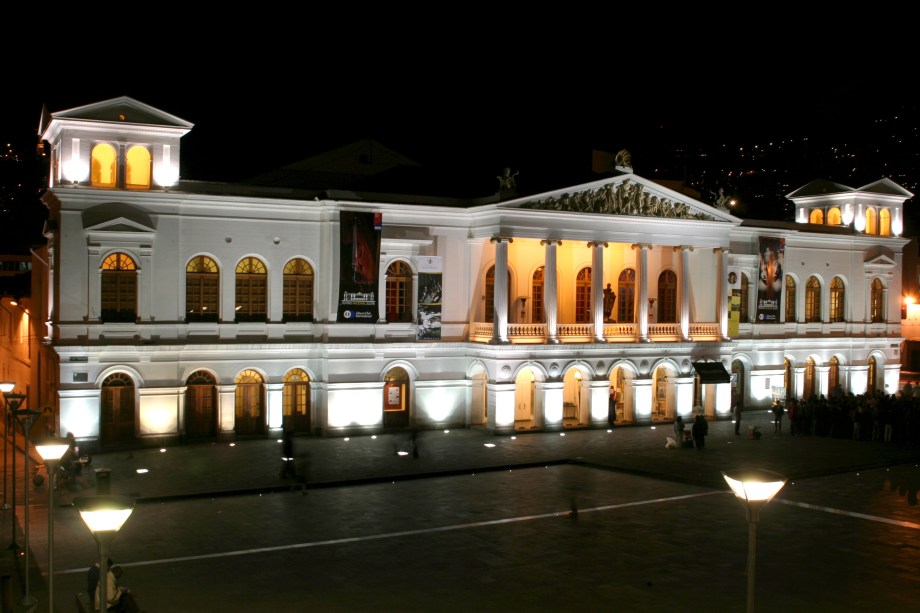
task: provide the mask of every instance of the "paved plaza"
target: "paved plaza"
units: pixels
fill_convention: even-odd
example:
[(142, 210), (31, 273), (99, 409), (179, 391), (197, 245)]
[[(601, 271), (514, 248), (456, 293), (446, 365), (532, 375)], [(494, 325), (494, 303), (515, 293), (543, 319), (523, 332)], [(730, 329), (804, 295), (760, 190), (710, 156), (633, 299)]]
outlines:
[[(135, 498), (135, 510), (112, 544), (112, 557), (126, 568), (126, 583), (138, 591), (142, 608), (155, 613), (195, 611), (564, 611), (590, 609), (642, 612), (745, 611), (749, 528), (743, 508), (729, 492), (720, 471), (735, 468), (766, 468), (789, 477), (787, 485), (763, 511), (755, 539), (757, 611), (906, 611), (920, 603), (919, 449), (897, 445), (774, 433), (767, 411), (746, 412), (743, 426), (760, 425), (764, 437), (735, 436), (731, 421), (711, 422), (705, 450), (665, 448), (672, 424), (497, 436), (476, 430), (421, 433), (418, 458), (395, 454), (407, 435), (295, 439), (299, 470), (307, 475), (307, 491), (280, 477), (280, 442), (268, 439), (95, 454), (92, 467), (110, 475), (99, 483), (89, 469), (73, 487), (55, 496), (53, 610), (74, 611), (74, 594), (82, 589), (86, 567), (97, 558), (96, 544), (71, 504), (75, 496), (92, 495), (102, 487)], [(29, 490), (29, 593), (38, 603), (23, 605), (25, 557), (8, 547), (1, 559), (12, 611), (48, 611), (48, 491), (32, 484)], [(3, 510), (0, 545), (24, 544), (23, 455), (17, 456), (17, 475), (11, 474), (12, 446), (7, 440), (7, 490), (16, 482), (16, 508)]]

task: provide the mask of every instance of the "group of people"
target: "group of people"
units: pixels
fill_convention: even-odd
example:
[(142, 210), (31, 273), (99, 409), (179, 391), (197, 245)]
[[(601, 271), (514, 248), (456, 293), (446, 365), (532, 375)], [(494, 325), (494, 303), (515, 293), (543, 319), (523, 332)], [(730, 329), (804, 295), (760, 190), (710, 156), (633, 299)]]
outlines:
[[(690, 433), (693, 445), (697, 450), (701, 450), (705, 448), (705, 438), (708, 434), (708, 423), (703, 414), (695, 408), (693, 420), (690, 429)], [(682, 446), (685, 436), (686, 425), (681, 415), (678, 415), (673, 423), (674, 432), (677, 446)]]
[[(115, 564), (110, 557), (107, 562), (107, 575), (105, 601), (107, 606), (106, 610), (113, 613), (142, 613), (138, 605), (135, 592), (127, 587), (118, 583), (124, 572), (123, 566)], [(94, 608), (99, 611), (100, 595), (99, 577), (101, 570), (100, 565), (97, 561), (87, 572), (87, 594), (94, 594)]]

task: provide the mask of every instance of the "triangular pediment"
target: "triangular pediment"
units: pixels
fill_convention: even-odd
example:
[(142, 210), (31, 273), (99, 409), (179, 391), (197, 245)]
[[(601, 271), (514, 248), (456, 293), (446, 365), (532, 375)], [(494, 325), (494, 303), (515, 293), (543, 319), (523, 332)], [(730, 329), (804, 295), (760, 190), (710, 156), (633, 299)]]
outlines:
[(889, 257), (885, 255), (878, 255), (868, 259), (864, 262), (866, 265), (870, 265), (879, 267), (888, 268), (894, 267), (897, 265), (896, 262)]
[(126, 96), (115, 98), (58, 112), (52, 113), (52, 120), (68, 120), (108, 122), (124, 124), (162, 126), (191, 129), (194, 124), (151, 106)]
[(819, 179), (813, 181), (785, 196), (790, 199), (820, 196), (826, 196), (851, 193), (855, 190), (851, 187), (823, 179)]
[(899, 196), (906, 198), (911, 198), (915, 195), (887, 178), (884, 178), (861, 187), (856, 191), (863, 193), (868, 193), (884, 195)]
[(633, 174), (625, 174), (600, 181), (508, 202), (503, 204), (523, 208), (631, 216), (735, 222), (741, 221), (725, 209), (711, 206), (652, 181)]
[(130, 233), (154, 233), (155, 229), (122, 216), (93, 225), (85, 227), (85, 230), (92, 232), (107, 232)]

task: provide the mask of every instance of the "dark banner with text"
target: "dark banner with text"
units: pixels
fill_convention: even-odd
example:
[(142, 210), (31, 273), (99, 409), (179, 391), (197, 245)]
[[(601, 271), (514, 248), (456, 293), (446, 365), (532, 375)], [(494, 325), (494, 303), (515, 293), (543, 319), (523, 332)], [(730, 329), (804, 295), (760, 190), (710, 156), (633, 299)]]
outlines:
[(378, 319), (378, 287), (379, 263), (382, 223), (382, 213), (341, 211), (340, 216), (340, 255), (339, 296), (337, 316), (337, 322), (377, 323)]
[(784, 238), (761, 237), (759, 244), (759, 276), (756, 311), (757, 323), (779, 323), (781, 298), (784, 280), (783, 271), (784, 249)]

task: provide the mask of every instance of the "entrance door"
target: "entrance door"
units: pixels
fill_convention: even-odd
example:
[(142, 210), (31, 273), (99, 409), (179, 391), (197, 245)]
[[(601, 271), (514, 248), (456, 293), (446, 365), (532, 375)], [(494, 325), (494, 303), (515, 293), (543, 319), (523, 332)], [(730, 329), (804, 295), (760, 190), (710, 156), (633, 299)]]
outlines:
[(185, 402), (185, 433), (187, 438), (210, 438), (216, 436), (216, 381), (210, 373), (203, 371), (197, 371), (188, 378)]
[(102, 446), (123, 444), (132, 442), (135, 437), (135, 392), (133, 381), (125, 373), (116, 373), (111, 375), (103, 382), (101, 401), (101, 421), (100, 425)]
[(236, 380), (235, 409), (235, 429), (237, 434), (243, 435), (266, 434), (266, 424), (264, 408), (264, 400), (263, 381), (260, 374), (252, 370), (247, 370), (239, 374)]
[(283, 419), (283, 426), (285, 430), (289, 429), (298, 433), (311, 433), (310, 386), (308, 373), (301, 369), (294, 369), (286, 374), (284, 378), (284, 385), (282, 397)]

